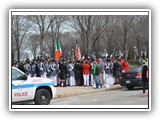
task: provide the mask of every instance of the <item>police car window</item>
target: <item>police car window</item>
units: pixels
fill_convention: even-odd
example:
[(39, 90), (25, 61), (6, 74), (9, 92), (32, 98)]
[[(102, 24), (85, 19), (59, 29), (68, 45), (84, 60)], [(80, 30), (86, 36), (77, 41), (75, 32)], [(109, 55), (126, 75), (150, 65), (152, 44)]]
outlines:
[(21, 79), (23, 76), (24, 75), (20, 72), (14, 69), (12, 69), (12, 80), (23, 80)]

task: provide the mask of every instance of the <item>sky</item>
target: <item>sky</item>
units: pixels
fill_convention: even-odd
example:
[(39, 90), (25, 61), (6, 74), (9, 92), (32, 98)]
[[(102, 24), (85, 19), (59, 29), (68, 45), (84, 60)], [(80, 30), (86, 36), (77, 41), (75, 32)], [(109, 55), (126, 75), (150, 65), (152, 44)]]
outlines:
[[(14, 120), (21, 119), (25, 120), (34, 119), (38, 120), (45, 119), (65, 119), (74, 120), (78, 118), (81, 119), (90, 119), (95, 120), (99, 119), (124, 120), (139, 120), (139, 119), (143, 120), (160, 119), (160, 102), (159, 104), (160, 99), (160, 95), (159, 93), (160, 89), (159, 84), (160, 86), (160, 76), (159, 71), (160, 61), (159, 63), (160, 58), (158, 54), (160, 50), (159, 43), (159, 36), (160, 18), (160, 14), (159, 0), (135, 0), (131, 1), (127, 0), (113, 0), (109, 1), (105, 0), (96, 0), (92, 1), (88, 0), (89, 1), (83, 0), (78, 1), (72, 0), (57, 0), (59, 1), (47, 0), (43, 1), (37, 0), (28, 0), (24, 1), (20, 0), (7, 0), (3, 1), (1, 0), (0, 3), (1, 7), (0, 8), (0, 42), (1, 40), (0, 47), (0, 53), (1, 57), (0, 62), (0, 94), (1, 92), (0, 99), (0, 108), (1, 118), (6, 119), (10, 119)], [(9, 37), (9, 9), (18, 9), (16, 8), (22, 9), (29, 8), (36, 9), (40, 8), (47, 9), (70, 8), (74, 9), (81, 8), (92, 8), (103, 9), (101, 8), (110, 9), (150, 9), (152, 14), (151, 19), (152, 17), (151, 24), (152, 22), (151, 29), (151, 39), (150, 43), (151, 47), (150, 69), (150, 73), (152, 85), (152, 91), (151, 98), (152, 96), (151, 112), (143, 112), (139, 111), (135, 112), (126, 112), (128, 111), (122, 112), (96, 112), (95, 114), (91, 112), (80, 112), (82, 113), (74, 112), (65, 112), (62, 116), (62, 112), (40, 112), (42, 113), (36, 112), (13, 112), (9, 111), (9, 81), (8, 83), (9, 77), (9, 72), (10, 62), (9, 55), (10, 48)]]

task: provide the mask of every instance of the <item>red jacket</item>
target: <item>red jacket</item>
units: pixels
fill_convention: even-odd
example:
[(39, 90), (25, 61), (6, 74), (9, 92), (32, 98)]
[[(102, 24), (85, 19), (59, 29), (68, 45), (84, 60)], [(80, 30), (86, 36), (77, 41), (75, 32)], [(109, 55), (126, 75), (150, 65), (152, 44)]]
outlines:
[(123, 61), (123, 67), (126, 73), (127, 71), (128, 73), (129, 68), (129, 64), (126, 60), (124, 63)]
[(83, 63), (83, 74), (89, 74), (90, 70), (90, 65), (85, 63), (84, 65)]

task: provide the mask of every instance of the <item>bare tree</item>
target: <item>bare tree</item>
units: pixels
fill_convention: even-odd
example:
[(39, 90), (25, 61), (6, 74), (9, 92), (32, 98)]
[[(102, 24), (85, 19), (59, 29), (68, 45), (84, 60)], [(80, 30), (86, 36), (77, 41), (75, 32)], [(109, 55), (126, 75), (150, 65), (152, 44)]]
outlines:
[(92, 33), (91, 34), (93, 26), (95, 22), (94, 16), (88, 15), (77, 16), (79, 15), (75, 16), (70, 16), (69, 25), (73, 28), (79, 33), (81, 41), (83, 44), (83, 46), (85, 54), (89, 53), (88, 52), (91, 48), (91, 39), (92, 41), (91, 37)]
[[(98, 49), (99, 49), (97, 45), (98, 45), (99, 42), (100, 44), (100, 39), (102, 35), (106, 30), (109, 22), (109, 16), (94, 16), (95, 21), (92, 29), (92, 34), (91, 32), (92, 36), (91, 34), (92, 44), (93, 50), (97, 55)], [(100, 45), (99, 47), (101, 48)]]
[(147, 58), (149, 55), (149, 16), (142, 16), (140, 24), (141, 24), (141, 30), (142, 28), (141, 33), (142, 44), (144, 45), (144, 49), (148, 50), (147, 51)]
[(148, 20), (147, 21), (148, 17), (147, 16), (143, 16), (139, 15), (140, 16), (135, 16), (133, 28), (132, 26), (132, 32), (131, 30), (129, 34), (130, 38), (129, 42), (130, 44), (130, 49), (134, 50), (133, 45), (136, 48), (138, 57), (141, 57), (141, 50), (143, 49), (147, 50), (148, 48), (148, 44), (149, 38), (148, 40), (149, 36), (148, 37), (149, 33), (149, 30), (148, 25), (149, 27)]
[(123, 51), (125, 54), (127, 47), (127, 43), (128, 37), (127, 39), (128, 35), (127, 37), (129, 31), (133, 26), (133, 24), (134, 16), (120, 16), (120, 25), (122, 29), (121, 28), (123, 37), (122, 42)]
[[(41, 55), (50, 54), (51, 57), (54, 57), (54, 53), (55, 41), (56, 37), (58, 37), (62, 45), (61, 46), (64, 54), (67, 58), (68, 53), (75, 47), (75, 40), (79, 39), (80, 41), (81, 52), (86, 55), (91, 50), (97, 54), (105, 49), (106, 49), (109, 54), (111, 54), (117, 51), (121, 50), (125, 53), (129, 49), (134, 46), (138, 47), (137, 48), (140, 55), (141, 48), (148, 49), (149, 29), (148, 25), (149, 21), (148, 16), (137, 16), (129, 15), (131, 16), (101, 15), (76, 15), (72, 16), (40, 15), (32, 15), (28, 16), (12, 16), (12, 57), (14, 57), (16, 51), (18, 55), (17, 59), (20, 60), (20, 52), (30, 44), (30, 48), (35, 58), (36, 57), (37, 49), (39, 46)], [(67, 32), (63, 29), (64, 25), (68, 30)], [(68, 25), (67, 28), (66, 24)]]
[(39, 32), (40, 37), (39, 40), (40, 49), (41, 57), (43, 56), (44, 48), (44, 39), (46, 35), (48, 32), (48, 31), (54, 20), (55, 19), (51, 19), (48, 15), (32, 15), (34, 16), (30, 16), (30, 20), (35, 24), (33, 27), (36, 27), (38, 32)]
[(48, 47), (50, 48), (50, 54), (53, 58), (54, 56), (53, 57), (54, 54), (53, 53), (55, 52), (55, 48), (54, 50), (55, 44), (55, 40), (57, 36), (59, 39), (61, 34), (60, 29), (62, 25), (68, 18), (67, 16), (50, 16), (50, 19), (53, 20), (54, 20), (50, 28), (51, 28), (51, 36), (52, 46)]
[[(12, 49), (12, 53), (15, 53), (16, 50), (17, 54), (17, 60), (19, 64), (20, 58), (20, 52), (24, 50), (27, 46), (28, 48), (29, 43), (27, 39), (26, 39), (28, 32), (28, 31), (30, 27), (29, 23), (27, 21), (26, 16), (13, 15), (12, 18), (12, 22), (11, 20), (12, 24), (11, 26), (12, 34), (12, 44), (13, 42), (12, 46), (13, 44)], [(13, 55), (11, 56), (13, 57)], [(13, 59), (15, 58), (11, 58)]]
[(75, 49), (76, 39), (77, 41), (76, 37), (78, 36), (74, 35), (77, 33), (73, 32), (66, 32), (62, 34), (61, 39), (61, 44), (62, 42), (61, 46), (63, 51), (62, 50), (63, 54), (63, 57), (68, 58), (70, 58), (74, 56), (73, 51)]
[(120, 35), (119, 32), (121, 32), (119, 27), (118, 24), (118, 20), (119, 16), (108, 16), (108, 23), (106, 27), (105, 31), (102, 36), (103, 41), (103, 45), (105, 45), (104, 47), (107, 51), (108, 54), (111, 54), (115, 52), (118, 48), (121, 49), (121, 47), (119, 39)]
[(30, 48), (32, 53), (34, 57), (35, 59), (37, 55), (37, 50), (39, 45), (38, 41), (39, 37), (39, 35), (31, 35), (29, 39), (30, 41)]

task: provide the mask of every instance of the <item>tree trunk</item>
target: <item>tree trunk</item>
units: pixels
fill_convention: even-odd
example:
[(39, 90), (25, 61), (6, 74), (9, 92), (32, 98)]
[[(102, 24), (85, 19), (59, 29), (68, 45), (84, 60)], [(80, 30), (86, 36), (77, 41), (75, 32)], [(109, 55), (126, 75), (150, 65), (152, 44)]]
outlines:
[(18, 47), (17, 49), (17, 58), (18, 66), (20, 63), (20, 51)]

